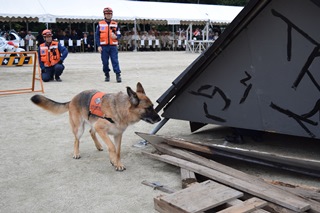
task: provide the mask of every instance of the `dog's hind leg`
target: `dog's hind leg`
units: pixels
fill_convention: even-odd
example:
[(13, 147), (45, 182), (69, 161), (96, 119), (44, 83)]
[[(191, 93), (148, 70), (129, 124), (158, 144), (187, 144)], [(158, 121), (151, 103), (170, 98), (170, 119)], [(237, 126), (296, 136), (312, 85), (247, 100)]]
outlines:
[(94, 142), (97, 149), (97, 150), (102, 151), (103, 151), (102, 145), (101, 144), (96, 136), (96, 133), (94, 129), (92, 128), (91, 127), (90, 131), (89, 131), (92, 138)]

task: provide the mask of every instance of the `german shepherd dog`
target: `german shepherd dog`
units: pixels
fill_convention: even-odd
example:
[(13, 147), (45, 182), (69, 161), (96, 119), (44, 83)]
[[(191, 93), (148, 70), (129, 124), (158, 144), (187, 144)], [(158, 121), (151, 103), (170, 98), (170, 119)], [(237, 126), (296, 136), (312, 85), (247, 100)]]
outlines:
[[(69, 111), (69, 119), (72, 131), (75, 137), (73, 159), (80, 159), (79, 142), (85, 128), (85, 124), (89, 124), (91, 128), (90, 133), (96, 147), (99, 151), (103, 150), (102, 146), (96, 136), (96, 132), (106, 144), (109, 152), (110, 163), (114, 166), (116, 171), (121, 171), (125, 170), (125, 166), (121, 162), (120, 157), (122, 136), (127, 127), (141, 120), (143, 120), (151, 124), (153, 124), (160, 121), (161, 119), (155, 110), (151, 101), (146, 95), (143, 87), (138, 81), (135, 93), (130, 87), (127, 87), (127, 94), (122, 92), (105, 94), (95, 90), (87, 90), (80, 93), (74, 97), (71, 101), (63, 103), (59, 103), (40, 95), (34, 95), (31, 99), (32, 102), (42, 108), (55, 114), (61, 114)], [(109, 135), (114, 135), (114, 144), (110, 139)]]

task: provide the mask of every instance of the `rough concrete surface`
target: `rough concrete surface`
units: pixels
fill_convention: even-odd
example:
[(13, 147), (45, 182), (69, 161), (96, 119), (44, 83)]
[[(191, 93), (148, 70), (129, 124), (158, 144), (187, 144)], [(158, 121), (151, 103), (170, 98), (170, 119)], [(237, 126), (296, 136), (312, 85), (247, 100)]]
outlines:
[[(141, 150), (154, 150), (150, 145), (144, 148), (131, 147), (142, 139), (133, 132), (150, 132), (155, 126), (142, 121), (128, 128), (123, 137), (122, 150), (122, 161), (128, 169), (123, 172), (116, 172), (109, 162), (105, 144), (103, 152), (97, 151), (87, 129), (82, 138), (80, 145), (81, 160), (72, 159), (73, 145), (73, 137), (69, 125), (68, 114), (58, 115), (51, 114), (34, 105), (30, 100), (34, 93), (12, 95), (0, 96), (0, 105), (1, 109), (0, 120), (0, 212), (115, 212), (120, 213), (133, 212), (146, 213), (155, 212), (153, 205), (153, 198), (162, 193), (140, 183), (144, 180), (155, 181), (174, 189), (181, 189), (181, 183), (178, 168), (149, 158), (141, 154)], [(168, 52), (120, 52), (119, 57), (123, 82), (116, 84), (114, 72), (111, 72), (111, 82), (105, 83), (99, 53), (70, 53), (65, 62), (66, 69), (61, 77), (63, 82), (52, 82), (44, 83), (45, 96), (59, 102), (69, 101), (75, 94), (88, 89), (96, 89), (106, 92), (126, 91), (126, 85), (134, 89), (138, 80), (142, 83), (148, 95), (156, 106), (156, 100), (168, 89), (172, 81), (200, 54)], [(164, 135), (180, 137), (189, 137), (198, 140), (223, 137), (224, 133), (220, 128), (216, 133), (213, 126), (208, 126), (194, 134), (190, 133), (188, 122), (184, 121), (170, 120), (158, 133)], [(0, 67), (0, 90), (29, 87), (31, 83), (31, 66), (21, 67)], [(267, 170), (258, 166), (255, 170), (250, 169), (255, 165), (241, 164), (239, 168), (249, 173), (269, 179), (289, 181), (293, 183), (320, 186), (317, 179), (295, 174), (282, 172), (275, 170)], [(310, 142), (313, 151), (318, 157), (319, 149), (319, 144)], [(287, 145), (276, 145), (284, 150)], [(270, 147), (264, 142), (264, 147)], [(236, 163), (230, 163), (238, 168)]]

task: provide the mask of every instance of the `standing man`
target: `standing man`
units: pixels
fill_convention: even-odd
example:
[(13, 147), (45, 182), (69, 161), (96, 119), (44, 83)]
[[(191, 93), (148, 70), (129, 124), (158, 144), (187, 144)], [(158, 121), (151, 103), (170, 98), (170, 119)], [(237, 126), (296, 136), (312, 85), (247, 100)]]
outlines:
[(39, 58), (39, 63), (42, 73), (42, 80), (45, 82), (51, 81), (55, 79), (58, 83), (62, 81), (60, 77), (65, 67), (64, 68), (63, 62), (67, 56), (68, 55), (68, 51), (66, 47), (62, 46), (58, 41), (52, 41), (52, 32), (47, 29), (42, 32), (42, 36), (44, 37), (45, 42), (40, 45), (39, 48), (38, 52)]
[(108, 82), (110, 81), (109, 57), (111, 58), (112, 67), (116, 75), (116, 80), (119, 84), (122, 81), (120, 73), (121, 73), (119, 65), (118, 56), (118, 48), (117, 50), (118, 41), (121, 37), (120, 29), (119, 28), (117, 22), (112, 20), (113, 12), (110, 7), (106, 7), (103, 11), (104, 15), (104, 20), (100, 21), (97, 27), (96, 32), (96, 41), (99, 53), (101, 53), (101, 58), (103, 66), (103, 71), (105, 75), (105, 81)]
[(28, 31), (28, 33), (25, 37), (26, 47), (27, 47), (27, 51), (30, 51), (35, 49), (35, 43), (36, 39), (34, 35), (33, 36), (31, 31)]

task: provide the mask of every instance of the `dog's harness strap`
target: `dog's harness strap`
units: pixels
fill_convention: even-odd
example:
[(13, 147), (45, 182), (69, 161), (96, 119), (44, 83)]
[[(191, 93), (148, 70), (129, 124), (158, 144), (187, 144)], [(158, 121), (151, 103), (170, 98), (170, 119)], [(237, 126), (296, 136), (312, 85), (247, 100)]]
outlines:
[(102, 97), (106, 94), (102, 92), (96, 92), (92, 97), (90, 101), (88, 117), (89, 119), (90, 115), (92, 115), (105, 119), (112, 123), (116, 123), (110, 118), (106, 117), (104, 113), (103, 113), (101, 109)]
[(89, 111), (88, 117), (90, 117), (90, 115), (93, 115), (100, 118), (108, 120), (110, 123), (115, 123), (111, 118), (100, 116), (93, 114)]

